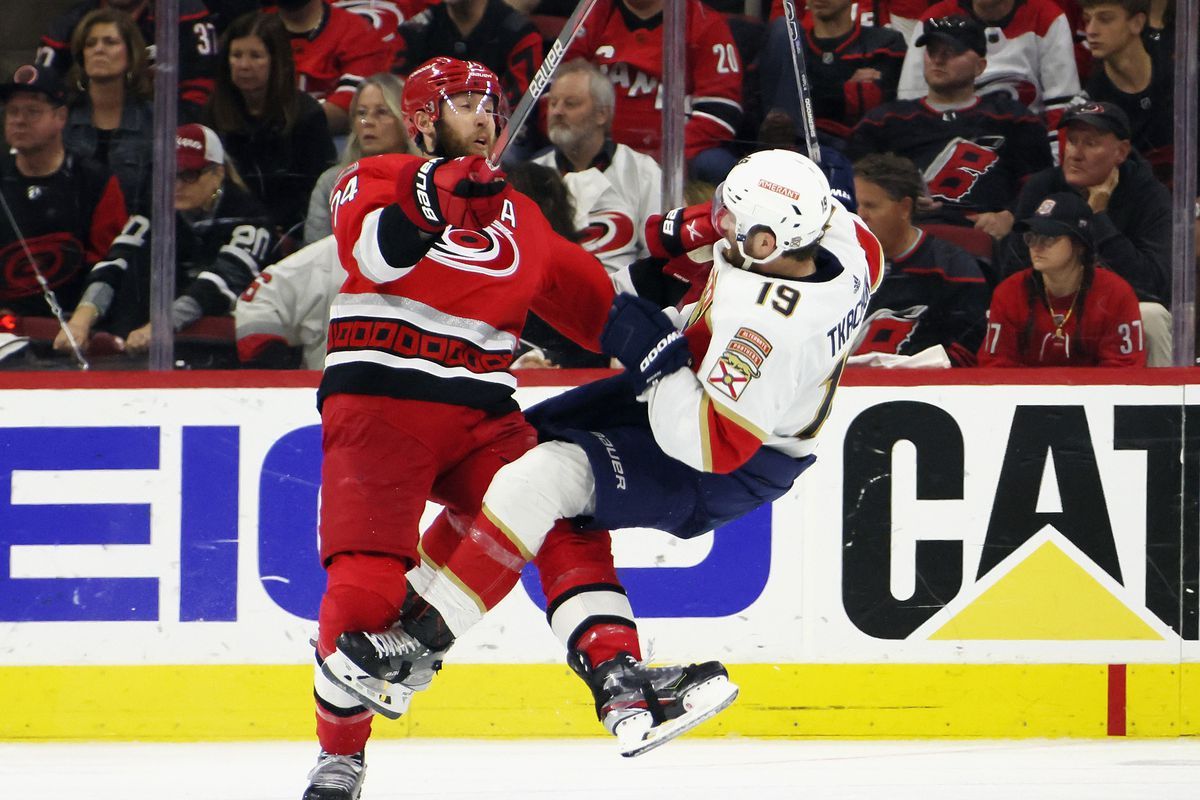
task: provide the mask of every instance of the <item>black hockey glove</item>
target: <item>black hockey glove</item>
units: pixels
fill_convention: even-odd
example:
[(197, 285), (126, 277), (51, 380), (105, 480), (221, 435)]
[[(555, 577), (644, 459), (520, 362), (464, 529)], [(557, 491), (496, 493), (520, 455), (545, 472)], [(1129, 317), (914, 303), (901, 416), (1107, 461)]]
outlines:
[(617, 359), (625, 366), (638, 394), (667, 375), (690, 364), (692, 359), (685, 338), (658, 306), (642, 298), (623, 293), (617, 295), (609, 312), (607, 322), (600, 338), (602, 352)]

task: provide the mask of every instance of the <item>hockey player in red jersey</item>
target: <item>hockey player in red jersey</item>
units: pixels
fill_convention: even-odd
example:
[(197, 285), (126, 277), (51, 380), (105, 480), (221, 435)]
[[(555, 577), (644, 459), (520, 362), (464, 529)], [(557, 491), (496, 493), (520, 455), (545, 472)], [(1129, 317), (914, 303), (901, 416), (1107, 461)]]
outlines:
[(375, 674), (419, 668), (425, 659), (419, 648), (438, 651), (476, 622), (517, 583), (523, 565), (533, 558), (542, 578), (551, 628), (568, 649), (568, 662), (592, 690), (598, 716), (625, 756), (637, 755), (690, 729), (731, 703), (737, 692), (720, 662), (651, 668), (640, 660), (632, 608), (621, 586), (611, 579), (580, 580), (577, 573), (593, 567), (578, 548), (595, 540), (609, 544), (609, 529), (645, 526), (688, 539), (734, 520), (787, 492), (800, 474), (814, 462), (815, 438), (830, 410), (835, 388), (884, 267), (881, 247), (862, 222), (834, 200), (820, 167), (800, 154), (775, 149), (756, 153), (739, 162), (716, 192), (710, 220), (681, 213), (688, 241), (703, 228), (712, 234), (714, 267), (700, 299), (671, 317), (643, 298), (618, 295), (601, 338), (602, 347), (628, 368), (623, 375), (573, 389), (528, 411), (543, 443), (497, 472), (469, 532), (403, 616), (403, 637), (348, 634), (338, 640), (339, 653)]
[[(516, 382), (509, 370), (528, 311), (532, 310), (579, 343), (595, 350), (615, 293), (604, 269), (592, 255), (554, 233), (533, 201), (511, 189), (485, 162), (501, 124), (502, 88), (495, 74), (478, 64), (440, 56), (414, 70), (402, 95), (402, 114), (411, 135), (433, 159), (389, 153), (349, 165), (339, 177), (330, 200), (338, 255), (349, 276), (331, 307), (327, 357), (318, 395), (324, 432), (319, 550), (329, 578), (320, 609), (315, 683), (317, 731), (322, 750), (303, 800), (356, 800), (362, 784), (364, 745), (370, 733), (372, 711), (346, 689), (338, 669), (326, 663), (343, 631), (385, 632), (399, 617), (407, 592), (406, 571), (418, 563), (419, 520), (428, 499), (446, 508), (428, 535), (445, 552), (477, 512), (494, 471), (535, 445), (536, 437), (512, 398)], [(380, 701), (392, 717), (403, 711), (406, 697)]]

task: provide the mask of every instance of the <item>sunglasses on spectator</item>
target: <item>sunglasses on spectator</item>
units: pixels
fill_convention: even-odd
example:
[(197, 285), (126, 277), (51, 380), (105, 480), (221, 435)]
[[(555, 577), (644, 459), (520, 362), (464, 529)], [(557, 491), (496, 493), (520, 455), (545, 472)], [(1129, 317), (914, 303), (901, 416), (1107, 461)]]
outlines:
[(1039, 249), (1053, 245), (1066, 234), (1055, 235), (1039, 234), (1031, 231), (1028, 231), (1023, 234), (1023, 240), (1027, 247), (1031, 249)]
[(178, 171), (175, 178), (180, 182), (186, 184), (192, 184), (198, 181), (203, 174), (212, 171), (212, 167), (207, 167), (197, 170), (188, 170)]

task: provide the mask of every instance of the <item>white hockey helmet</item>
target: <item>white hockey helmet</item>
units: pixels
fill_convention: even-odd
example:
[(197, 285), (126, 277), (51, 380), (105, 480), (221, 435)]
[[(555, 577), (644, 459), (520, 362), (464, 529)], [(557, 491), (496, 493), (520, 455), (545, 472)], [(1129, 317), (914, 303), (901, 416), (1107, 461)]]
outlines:
[[(735, 234), (737, 246), (747, 265), (770, 261), (786, 251), (810, 246), (821, 238), (832, 214), (833, 208), (828, 180), (818, 166), (808, 158), (792, 151), (775, 149), (757, 152), (745, 157), (735, 165), (715, 192), (712, 215), (713, 226), (721, 234), (731, 231)], [(769, 255), (755, 259), (745, 252), (744, 246), (748, 235), (764, 228), (774, 235), (777, 246)]]

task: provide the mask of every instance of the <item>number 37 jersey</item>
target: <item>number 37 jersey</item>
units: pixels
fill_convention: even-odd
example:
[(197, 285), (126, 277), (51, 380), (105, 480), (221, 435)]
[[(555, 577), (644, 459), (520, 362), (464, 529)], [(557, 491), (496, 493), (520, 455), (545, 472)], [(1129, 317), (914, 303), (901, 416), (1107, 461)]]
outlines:
[(712, 273), (699, 301), (681, 312), (694, 362), (692, 370), (678, 370), (648, 390), (649, 416), (656, 440), (666, 453), (699, 470), (724, 473), (736, 469), (764, 445), (798, 458), (814, 450), (816, 436), (829, 413), (839, 379), (867, 310), (871, 295), (883, 278), (883, 255), (878, 242), (858, 217), (837, 204), (818, 253), (816, 274), (803, 278), (784, 278), (738, 269), (727, 262), (717, 245)]

